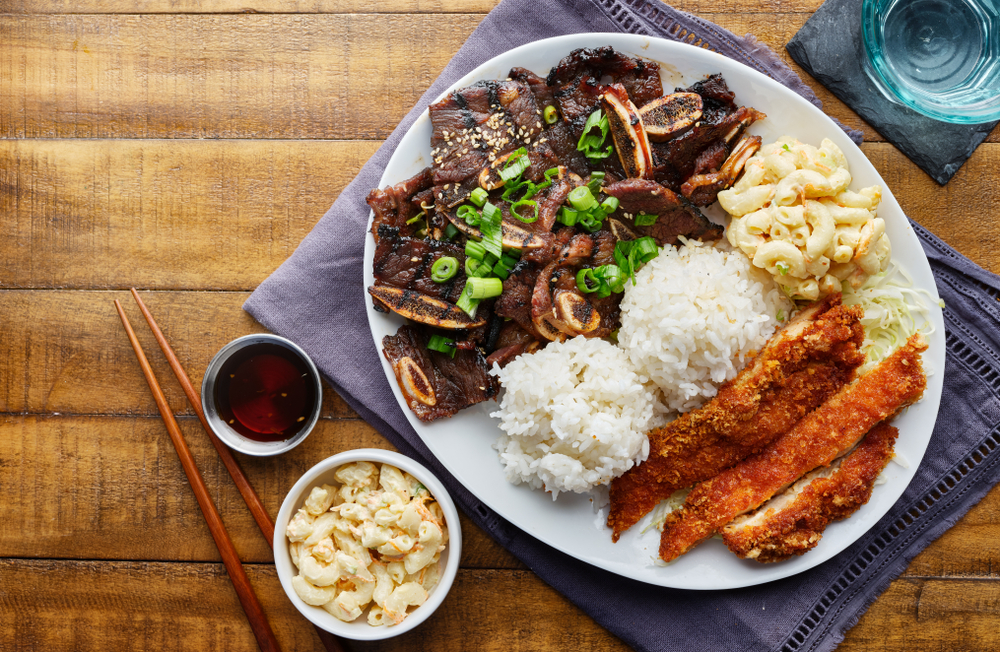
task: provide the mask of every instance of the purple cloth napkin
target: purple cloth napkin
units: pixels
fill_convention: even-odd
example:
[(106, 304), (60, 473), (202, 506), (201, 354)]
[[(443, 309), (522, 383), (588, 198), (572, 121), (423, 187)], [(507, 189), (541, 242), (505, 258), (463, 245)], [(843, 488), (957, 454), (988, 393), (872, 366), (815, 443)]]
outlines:
[(490, 13), (436, 81), (293, 254), (247, 301), (244, 308), (267, 328), (301, 344), (345, 401), (401, 451), (423, 462), (441, 478), (465, 513), (547, 582), (625, 642), (639, 650), (816, 651), (833, 649), (862, 613), (919, 552), (955, 522), (1000, 479), (1000, 362), (997, 332), (1000, 282), (914, 223), (930, 259), (944, 301), (948, 352), (945, 385), (938, 423), (924, 461), (903, 497), (881, 522), (847, 550), (811, 571), (760, 586), (728, 591), (696, 592), (659, 588), (617, 576), (565, 556), (503, 520), (462, 487), (429, 452), (405, 419), (385, 378), (366, 318), (362, 260), (369, 210), (363, 199), (378, 180), (401, 136), (428, 104), (455, 80), (505, 50), (542, 38), (578, 32), (629, 32), (700, 43), (773, 77), (819, 106), (814, 94), (771, 51), (750, 36), (741, 38), (707, 22), (651, 0), (505, 0)]

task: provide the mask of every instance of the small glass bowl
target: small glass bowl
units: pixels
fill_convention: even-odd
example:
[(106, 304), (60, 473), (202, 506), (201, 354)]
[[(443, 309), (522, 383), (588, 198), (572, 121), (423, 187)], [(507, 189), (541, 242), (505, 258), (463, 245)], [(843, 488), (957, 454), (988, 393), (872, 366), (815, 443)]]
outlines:
[(1000, 10), (995, 0), (863, 0), (861, 21), (864, 53), (863, 66), (867, 75), (886, 98), (936, 120), (959, 124), (980, 124), (1000, 119)]

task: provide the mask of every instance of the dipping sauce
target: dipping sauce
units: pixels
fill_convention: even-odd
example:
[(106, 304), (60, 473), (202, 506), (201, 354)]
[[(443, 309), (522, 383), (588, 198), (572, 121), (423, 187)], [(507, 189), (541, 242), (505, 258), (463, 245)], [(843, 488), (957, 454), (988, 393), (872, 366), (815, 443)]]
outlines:
[(219, 417), (235, 431), (250, 439), (263, 442), (284, 440), (293, 436), (306, 426), (315, 407), (317, 398), (307, 365), (294, 351), (278, 345), (262, 343), (240, 350), (227, 360), (218, 374), (213, 397)]

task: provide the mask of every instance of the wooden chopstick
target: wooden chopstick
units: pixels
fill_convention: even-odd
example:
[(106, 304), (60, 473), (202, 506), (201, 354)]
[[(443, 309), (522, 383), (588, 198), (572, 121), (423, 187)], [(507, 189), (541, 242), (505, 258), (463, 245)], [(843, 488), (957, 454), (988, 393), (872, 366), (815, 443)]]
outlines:
[[(230, 450), (215, 434), (208, 423), (201, 404), (201, 399), (193, 384), (149, 310), (139, 296), (134, 287), (130, 291), (190, 403), (209, 438), (215, 448), (257, 523), (268, 544), (273, 545), (274, 524), (262, 502)], [(345, 646), (332, 634), (316, 626), (316, 631), (327, 652), (346, 652)]]
[(193, 458), (159, 384), (126, 315), (119, 301), (115, 300), (115, 305), (152, 393), (189, 482), (203, 514), (260, 648), (262, 652), (281, 652), (260, 604), (244, 571), (236, 551)]

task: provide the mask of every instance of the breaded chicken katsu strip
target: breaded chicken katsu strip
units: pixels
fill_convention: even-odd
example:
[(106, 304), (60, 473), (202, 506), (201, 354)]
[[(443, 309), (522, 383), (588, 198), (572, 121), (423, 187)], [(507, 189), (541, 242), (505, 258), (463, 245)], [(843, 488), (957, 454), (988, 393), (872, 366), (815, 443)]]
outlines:
[(675, 491), (714, 476), (761, 449), (852, 380), (855, 369), (864, 361), (859, 349), (863, 339), (860, 308), (840, 306), (840, 295), (833, 295), (808, 307), (771, 339), (749, 365), (732, 380), (721, 386), (716, 397), (700, 409), (691, 411), (665, 426), (649, 433), (650, 452), (647, 460), (612, 482), (610, 490), (611, 505), (607, 523), (612, 528), (614, 540)]
[(669, 562), (712, 535), (739, 515), (756, 508), (813, 469), (826, 465), (851, 448), (878, 423), (919, 399), (926, 387), (926, 377), (921, 365), (920, 353), (928, 347), (923, 337), (918, 333), (867, 374), (835, 395), (763, 450), (716, 476), (695, 486), (682, 507), (668, 515), (661, 539), (660, 558)]
[(883, 421), (871, 431), (855, 449), (826, 468), (809, 473), (784, 492), (774, 497), (753, 513), (738, 517), (722, 529), (723, 539), (729, 549), (739, 557), (765, 563), (781, 561), (808, 551), (817, 545), (828, 523), (849, 517), (870, 499), (875, 481), (892, 457), (898, 430)]

